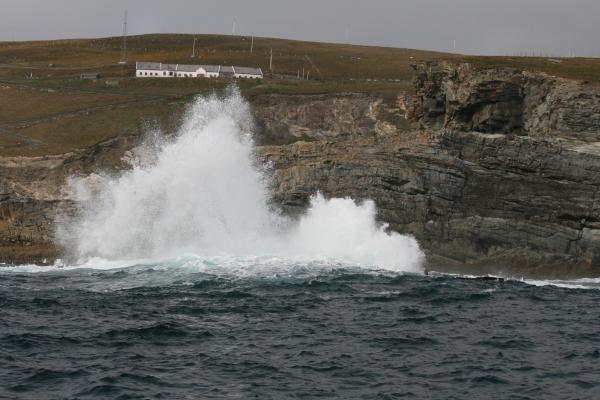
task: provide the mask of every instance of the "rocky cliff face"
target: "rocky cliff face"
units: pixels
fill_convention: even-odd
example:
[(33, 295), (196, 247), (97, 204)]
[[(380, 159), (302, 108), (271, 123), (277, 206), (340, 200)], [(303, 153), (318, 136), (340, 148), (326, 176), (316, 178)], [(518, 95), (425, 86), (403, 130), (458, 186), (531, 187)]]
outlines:
[(475, 70), (472, 66), (428, 63), (416, 66), (415, 86), (417, 91), (417, 97), (410, 117), (419, 121), (421, 128), (432, 129), (525, 135), (533, 137), (578, 139), (588, 141), (596, 141), (600, 132), (600, 91), (598, 87), (571, 80), (550, 77), (544, 74), (526, 72), (510, 69)]
[(126, 151), (137, 143), (137, 137), (120, 137), (97, 145), (80, 152), (54, 156), (28, 158), (24, 157), (0, 158), (0, 262), (21, 264), (26, 263), (34, 263), (38, 264), (51, 263), (61, 255), (61, 249), (57, 246), (55, 238), (55, 222), (60, 215), (71, 213), (75, 206), (67, 181), (69, 176), (89, 174), (99, 169), (106, 170), (125, 165), (120, 160)]
[(259, 97), (252, 99), (253, 112), (258, 126), (256, 138), (257, 145), (282, 144), (287, 144), (302, 140), (309, 141), (349, 137), (393, 134), (408, 128), (407, 115), (407, 97), (405, 93), (399, 93), (395, 96), (389, 96), (385, 98), (353, 93), (334, 95), (275, 95)]
[[(273, 202), (292, 214), (303, 210), (312, 194), (319, 190), (327, 196), (350, 196), (356, 199), (373, 199), (379, 207), (379, 218), (396, 231), (413, 234), (426, 249), (430, 270), (550, 277), (600, 276), (600, 207), (598, 193), (600, 182), (600, 89), (583, 83), (509, 69), (477, 70), (467, 65), (425, 64), (415, 66), (415, 94), (383, 97), (358, 94), (299, 96), (261, 96), (251, 100), (257, 121), (258, 156), (271, 163), (273, 174)], [(133, 141), (121, 138), (74, 155), (34, 160), (4, 160), (0, 161), (2, 249), (5, 260), (23, 261), (27, 248), (37, 249), (27, 260), (38, 261), (53, 256), (52, 221), (57, 209), (72, 207), (61, 183), (68, 171), (91, 170), (105, 158), (119, 159)]]
[(262, 148), (263, 155), (275, 165), (275, 199), (289, 209), (301, 209), (313, 191), (319, 190), (330, 196), (349, 196), (359, 199), (373, 198), (379, 207), (381, 220), (389, 222), (394, 230), (414, 234), (428, 252), (430, 268), (448, 271), (534, 276), (577, 276), (600, 275), (600, 227), (598, 197), (600, 158), (600, 91), (596, 88), (576, 82), (508, 69), (477, 71), (466, 65), (424, 64), (416, 67), (416, 92), (408, 115), (419, 127), (413, 130), (391, 129), (382, 134), (372, 129), (364, 135), (348, 131), (335, 137), (324, 137), (316, 141), (300, 141), (283, 146), (267, 146)]

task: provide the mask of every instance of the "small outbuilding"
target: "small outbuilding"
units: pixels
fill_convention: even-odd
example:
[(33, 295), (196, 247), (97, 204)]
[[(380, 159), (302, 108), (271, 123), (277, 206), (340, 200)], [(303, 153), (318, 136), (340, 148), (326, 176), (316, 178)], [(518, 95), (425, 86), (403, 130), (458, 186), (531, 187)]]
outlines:
[(96, 80), (101, 78), (101, 75), (98, 73), (92, 72), (94, 73), (84, 73), (80, 74), (80, 79), (85, 80)]
[(250, 79), (261, 79), (263, 78), (263, 74), (262, 69), (258, 68), (242, 67), (235, 66), (233, 67), (234, 71), (234, 74), (235, 78)]

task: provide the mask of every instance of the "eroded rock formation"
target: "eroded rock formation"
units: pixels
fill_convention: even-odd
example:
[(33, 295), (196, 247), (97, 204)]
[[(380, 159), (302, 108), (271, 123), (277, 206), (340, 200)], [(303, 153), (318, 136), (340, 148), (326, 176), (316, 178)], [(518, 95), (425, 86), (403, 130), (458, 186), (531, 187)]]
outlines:
[(600, 274), (600, 213), (598, 202), (600, 158), (600, 92), (597, 88), (577, 82), (509, 69), (476, 70), (467, 65), (421, 64), (416, 67), (416, 91), (408, 114), (417, 127), (411, 130), (388, 130), (387, 135), (376, 134), (374, 130), (357, 135), (352, 132), (316, 141), (301, 141), (283, 146), (264, 146), (263, 153), (275, 166), (275, 198), (289, 209), (303, 208), (312, 192), (319, 190), (330, 196), (349, 196), (359, 199), (373, 198), (379, 207), (381, 220), (390, 223), (394, 230), (414, 234), (428, 252), (431, 268), (467, 272), (536, 276), (579, 276)]

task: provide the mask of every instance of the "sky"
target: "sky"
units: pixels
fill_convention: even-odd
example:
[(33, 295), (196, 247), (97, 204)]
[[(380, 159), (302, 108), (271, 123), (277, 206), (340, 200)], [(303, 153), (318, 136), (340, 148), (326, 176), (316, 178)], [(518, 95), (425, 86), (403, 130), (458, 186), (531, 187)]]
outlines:
[(531, 54), (561, 56), (600, 56), (600, 0), (370, 0), (366, 1), (340, 0), (110, 0), (0, 0), (0, 41), (117, 36), (121, 34), (124, 9), (128, 10), (128, 34), (161, 33), (207, 33), (230, 34), (234, 32), (234, 20), (236, 34), (331, 42), (450, 51), (468, 54), (503, 55)]

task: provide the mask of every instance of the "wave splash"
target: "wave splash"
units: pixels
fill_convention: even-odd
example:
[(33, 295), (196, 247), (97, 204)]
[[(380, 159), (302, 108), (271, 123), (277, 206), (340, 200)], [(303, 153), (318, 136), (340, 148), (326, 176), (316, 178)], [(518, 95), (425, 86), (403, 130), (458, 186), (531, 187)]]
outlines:
[(255, 158), (252, 138), (253, 124), (249, 106), (235, 89), (226, 96), (198, 98), (188, 111), (184, 122), (175, 138), (149, 141), (138, 149), (136, 166), (116, 176), (100, 176), (71, 179), (70, 183), (73, 193), (81, 205), (77, 217), (60, 222), (58, 232), (59, 241), (81, 264), (93, 258), (111, 260), (175, 258), (184, 254), (207, 256), (225, 255), (239, 257), (279, 257), (292, 260), (334, 262), (357, 266), (378, 268), (396, 271), (419, 272), (424, 256), (414, 238), (387, 231), (387, 226), (376, 223), (376, 206), (371, 200), (358, 204), (350, 199), (325, 199), (321, 194), (315, 194), (305, 215), (296, 220), (284, 217), (269, 207), (268, 188), (268, 174)]

